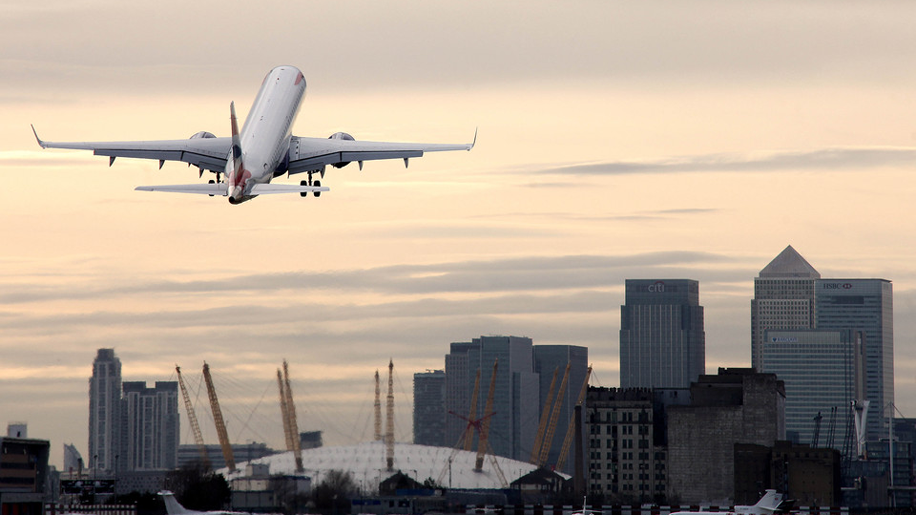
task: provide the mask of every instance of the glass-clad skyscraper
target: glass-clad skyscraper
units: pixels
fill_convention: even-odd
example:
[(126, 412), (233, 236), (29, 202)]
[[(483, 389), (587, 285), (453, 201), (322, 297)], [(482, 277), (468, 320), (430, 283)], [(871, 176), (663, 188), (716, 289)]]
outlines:
[(699, 305), (699, 290), (698, 281), (685, 279), (647, 280), (627, 280), (626, 283), (625, 304), (621, 308), (620, 351), (620, 388), (687, 388), (705, 372), (705, 339), (703, 307)]

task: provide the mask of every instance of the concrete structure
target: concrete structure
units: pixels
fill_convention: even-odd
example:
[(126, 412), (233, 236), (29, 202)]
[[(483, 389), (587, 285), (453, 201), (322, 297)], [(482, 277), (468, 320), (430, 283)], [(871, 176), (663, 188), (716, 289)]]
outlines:
[(89, 467), (100, 472), (113, 473), (117, 467), (116, 460), (121, 448), (120, 416), (121, 406), (121, 364), (113, 349), (98, 349), (93, 365), (93, 372), (89, 382)]
[(414, 436), (413, 443), (420, 445), (447, 446), (455, 442), (446, 442), (446, 378), (444, 370), (428, 371), (414, 374), (413, 385), (413, 426)]
[(821, 276), (792, 246), (788, 246), (761, 271), (754, 284), (755, 295), (751, 303), (752, 347), (752, 367), (761, 370), (763, 355), (763, 346), (766, 330), (787, 330), (810, 329), (815, 327), (815, 308), (814, 281)]
[(734, 450), (737, 443), (748, 443), (772, 447), (776, 441), (785, 439), (785, 386), (775, 375), (757, 373), (752, 369), (720, 369), (718, 375), (704, 375), (691, 385), (691, 404), (687, 406), (670, 406), (667, 411), (668, 419), (668, 497), (681, 503), (696, 504), (703, 502), (730, 503), (734, 498)]
[(846, 330), (859, 331), (864, 335), (866, 390), (866, 397), (871, 403), (867, 424), (869, 440), (876, 440), (886, 435), (888, 407), (894, 400), (894, 380), (893, 357), (894, 348), (893, 327), (893, 295), (891, 282), (883, 279), (821, 279), (816, 282), (816, 327), (821, 330)]
[(686, 388), (705, 371), (705, 337), (703, 307), (699, 305), (698, 281), (684, 279), (648, 280), (628, 280), (626, 282), (626, 303), (621, 308), (620, 351), (620, 388)]
[[(515, 459), (529, 459), (536, 433), (539, 415), (539, 386), (538, 375), (534, 372), (532, 340), (526, 337), (504, 336), (482, 336), (470, 342), (451, 343), (450, 354), (446, 356), (446, 411), (468, 416), (476, 372), (481, 370), (480, 389), (476, 411), (476, 418), (483, 418), (494, 363), (498, 360), (493, 410), (489, 420), (489, 444), (495, 454)], [(446, 420), (446, 441), (455, 444), (467, 426), (467, 421), (451, 414)]]
[[(815, 446), (828, 446), (845, 452), (850, 449), (854, 453), (855, 437), (849, 419), (851, 415), (850, 404), (854, 399), (865, 399), (865, 359), (861, 333), (857, 331), (797, 330), (767, 330), (763, 349), (762, 372), (775, 374), (786, 386), (786, 431), (790, 440)], [(814, 442), (816, 422), (815, 418), (819, 413), (821, 418), (818, 442)], [(834, 428), (832, 442), (830, 434), (830, 427)]]
[(616, 502), (646, 502), (657, 501), (666, 495), (667, 477), (667, 449), (665, 445), (665, 429), (661, 415), (663, 408), (655, 393), (648, 389), (624, 389), (590, 388), (586, 402), (587, 407), (586, 428), (588, 435), (588, 493), (593, 496), (603, 495), (604, 499)]
[[(534, 345), (533, 350), (535, 372), (539, 375), (539, 406), (542, 408), (547, 400), (554, 371), (558, 369), (557, 382), (551, 403), (555, 402), (566, 365), (570, 364), (570, 369), (567, 387), (562, 397), (556, 430), (548, 452), (547, 465), (558, 464), (559, 455), (574, 412), (574, 408), (586, 377), (588, 365), (588, 347), (567, 345)], [(572, 474), (575, 462), (572, 445), (570, 445), (570, 455), (566, 457), (562, 471), (568, 474)], [(583, 436), (585, 437), (583, 422)]]
[(145, 382), (141, 381), (122, 382), (123, 393), (121, 411), (121, 445), (119, 469), (123, 471), (168, 470), (176, 468), (178, 463), (179, 429), (178, 400), (178, 383), (173, 381), (156, 381), (154, 388), (148, 388)]
[(7, 515), (42, 515), (44, 503), (50, 500), (50, 487), (48, 462), (50, 446), (49, 441), (12, 437), (0, 437), (0, 513)]

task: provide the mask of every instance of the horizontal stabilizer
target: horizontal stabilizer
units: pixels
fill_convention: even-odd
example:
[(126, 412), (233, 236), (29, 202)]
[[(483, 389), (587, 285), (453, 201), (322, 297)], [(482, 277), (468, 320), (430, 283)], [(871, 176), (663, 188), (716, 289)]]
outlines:
[(210, 183), (208, 184), (165, 185), (147, 186), (138, 186), (134, 190), (143, 191), (158, 191), (165, 192), (188, 193), (225, 196), (227, 192), (227, 187), (226, 183)]
[(257, 184), (252, 187), (251, 194), (255, 195), (281, 193), (293, 193), (316, 192), (324, 192), (329, 191), (329, 188), (324, 186), (320, 187), (303, 185), (281, 184), (271, 184)]

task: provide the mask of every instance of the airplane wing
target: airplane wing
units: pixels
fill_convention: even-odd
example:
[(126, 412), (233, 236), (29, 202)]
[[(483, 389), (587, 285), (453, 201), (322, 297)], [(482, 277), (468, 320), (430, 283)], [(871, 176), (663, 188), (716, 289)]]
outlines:
[[(178, 193), (207, 194), (213, 196), (225, 196), (227, 193), (227, 183), (211, 183), (206, 184), (165, 185), (145, 186), (139, 186), (134, 190), (145, 191), (156, 191)], [(303, 185), (271, 184), (253, 184), (250, 194), (253, 195), (287, 193), (298, 193), (321, 192), (329, 191), (328, 187), (311, 186)]]
[(49, 142), (41, 140), (32, 126), (37, 141), (42, 148), (54, 148), (92, 150), (95, 155), (109, 156), (111, 165), (116, 157), (138, 158), (159, 160), (160, 169), (165, 161), (179, 161), (191, 164), (203, 170), (209, 170), (219, 173), (224, 171), (231, 144), (231, 137), (214, 137), (212, 134), (201, 132), (185, 140), (136, 141), (120, 142)]
[(350, 162), (358, 162), (362, 168), (362, 161), (388, 159), (404, 159), (406, 163), (409, 158), (422, 157), (425, 152), (471, 150), (476, 142), (476, 132), (474, 142), (467, 144), (443, 144), (397, 143), (362, 141), (340, 138), (314, 138), (293, 136), (290, 143), (289, 160), (289, 173), (293, 174), (324, 169), (328, 165), (340, 167)]

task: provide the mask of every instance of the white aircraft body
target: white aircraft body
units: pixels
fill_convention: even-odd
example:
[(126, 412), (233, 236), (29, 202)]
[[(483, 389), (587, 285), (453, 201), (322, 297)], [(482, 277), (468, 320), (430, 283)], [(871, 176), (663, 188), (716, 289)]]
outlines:
[[(110, 142), (50, 142), (41, 140), (32, 126), (40, 147), (92, 150), (95, 155), (110, 156), (109, 165), (113, 164), (116, 157), (156, 159), (161, 169), (165, 161), (180, 161), (199, 167), (201, 177), (206, 170), (217, 174), (208, 184), (141, 186), (136, 190), (190, 193), (227, 196), (231, 204), (238, 204), (263, 194), (296, 192), (305, 197), (310, 192), (317, 197), (329, 188), (321, 186), (320, 180), (312, 180), (315, 172), (323, 178), (327, 166), (342, 167), (354, 161), (362, 168), (363, 161), (385, 159), (403, 159), (406, 167), (409, 158), (421, 157), (425, 152), (463, 150), (472, 150), (475, 141), (468, 144), (437, 144), (370, 142), (357, 141), (347, 133), (339, 132), (327, 138), (296, 137), (290, 133), (306, 91), (306, 81), (301, 71), (292, 66), (279, 66), (268, 73), (239, 132), (234, 103), (230, 104), (232, 137), (215, 137), (212, 133), (201, 131), (185, 140)], [(270, 184), (272, 179), (281, 175), (307, 173), (309, 178), (299, 184)]]
[(714, 512), (704, 511), (696, 512), (686, 511), (674, 512), (669, 515), (710, 515), (714, 513), (718, 515), (772, 515), (777, 512), (786, 511), (792, 501), (787, 501), (784, 494), (777, 493), (776, 490), (768, 489), (761, 499), (753, 506), (739, 505), (734, 506), (734, 511), (726, 512)]
[(246, 512), (220, 511), (200, 511), (187, 509), (179, 503), (172, 492), (167, 490), (158, 492), (158, 495), (162, 496), (166, 509), (168, 515), (251, 515)]

